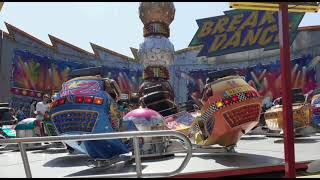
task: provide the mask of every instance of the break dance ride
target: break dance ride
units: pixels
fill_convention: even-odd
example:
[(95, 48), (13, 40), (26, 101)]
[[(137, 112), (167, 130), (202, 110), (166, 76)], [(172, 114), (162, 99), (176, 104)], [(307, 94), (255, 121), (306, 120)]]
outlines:
[[(139, 56), (141, 63), (145, 66), (142, 83), (138, 91), (140, 108), (130, 111), (122, 117), (120, 110), (122, 93), (116, 81), (99, 76), (82, 76), (71, 79), (63, 84), (61, 90), (56, 96), (51, 109), (51, 119), (59, 135), (80, 135), (85, 134), (136, 131), (170, 130), (179, 131), (189, 137), (194, 145), (194, 153), (204, 148), (209, 148), (213, 145), (220, 145), (225, 152), (232, 150), (240, 138), (258, 124), (261, 108), (262, 100), (257, 91), (232, 69), (216, 72), (209, 75), (204, 89), (202, 99), (196, 104), (200, 110), (192, 112), (180, 111), (174, 100), (174, 92), (169, 82), (170, 77), (167, 69), (173, 60), (174, 47), (169, 40), (169, 25), (173, 19), (175, 10), (173, 3), (169, 2), (140, 3), (140, 17), (145, 25), (144, 30), (145, 41), (140, 45)], [(133, 157), (129, 154), (133, 151), (132, 142), (125, 139), (115, 139), (111, 140), (79, 141), (67, 141), (66, 144), (78, 151), (89, 155), (95, 162), (99, 161), (99, 167), (103, 161), (107, 165), (117, 162), (125, 157)], [(182, 150), (183, 146), (175, 139), (167, 137), (140, 138), (141, 153), (142, 157), (161, 157), (168, 154), (173, 154), (175, 149)], [(132, 101), (128, 98), (127, 102)]]
[[(210, 76), (207, 84), (203, 92), (201, 110), (190, 113), (185, 111), (163, 117), (160, 113), (148, 108), (139, 108), (129, 112), (122, 118), (119, 109), (119, 97), (121, 93), (116, 82), (112, 80), (98, 76), (87, 76), (74, 78), (64, 83), (60, 92), (54, 101), (51, 111), (51, 119), (57, 131), (58, 135), (77, 135), (99, 133), (106, 133), (132, 131), (173, 130), (182, 132), (191, 139), (195, 146), (195, 153), (202, 148), (208, 148), (212, 145), (220, 145), (228, 151), (235, 145), (242, 135), (249, 131), (258, 124), (262, 99), (258, 94), (256, 90), (244, 81), (240, 76), (236, 75), (234, 71), (226, 70), (229, 72), (219, 72), (219, 76)], [(95, 160), (101, 160), (106, 161), (116, 158), (120, 159), (122, 155), (132, 152), (132, 142), (125, 139), (113, 139), (115, 140), (76, 141), (70, 141), (64, 142), (77, 151), (87, 154)], [(142, 157), (155, 157), (170, 154), (170, 148), (176, 145), (175, 140), (166, 137), (154, 138), (156, 137), (148, 138), (140, 138), (141, 153)], [(178, 146), (179, 151), (184, 147)], [(223, 74), (227, 74), (227, 76), (219, 77)]]

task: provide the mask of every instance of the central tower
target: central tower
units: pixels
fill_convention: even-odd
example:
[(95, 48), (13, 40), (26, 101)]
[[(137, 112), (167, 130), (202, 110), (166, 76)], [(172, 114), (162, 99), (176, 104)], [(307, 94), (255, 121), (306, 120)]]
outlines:
[(144, 66), (143, 77), (143, 82), (140, 86), (139, 90), (140, 102), (143, 106), (157, 111), (164, 116), (173, 114), (177, 112), (177, 108), (174, 102), (175, 97), (173, 89), (168, 81), (169, 79), (169, 74), (168, 67), (174, 62), (174, 47), (168, 38), (170, 35), (170, 30), (169, 26), (174, 19), (175, 9), (173, 2), (141, 2), (139, 8), (139, 16), (144, 26), (143, 30), (144, 42), (140, 44), (139, 51), (138, 53), (140, 62)]

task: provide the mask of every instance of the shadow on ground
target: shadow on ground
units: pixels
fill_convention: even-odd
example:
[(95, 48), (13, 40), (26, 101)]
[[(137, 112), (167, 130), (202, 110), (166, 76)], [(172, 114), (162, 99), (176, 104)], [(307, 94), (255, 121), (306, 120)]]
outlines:
[(68, 152), (67, 149), (47, 149), (43, 150), (39, 150), (30, 152), (35, 154), (39, 153), (52, 154), (63, 153), (67, 153)]
[(264, 136), (251, 136), (253, 137), (249, 136), (245, 136), (247, 137), (241, 137), (240, 141), (241, 140), (263, 140), (267, 138)]
[[(83, 170), (64, 176), (67, 177), (85, 176), (92, 175), (97, 175), (121, 173), (136, 173), (136, 167), (133, 159), (125, 162), (119, 162), (113, 165), (106, 167), (93, 167), (88, 165), (90, 165), (89, 160), (91, 160), (91, 158), (85, 155), (78, 155), (70, 156), (72, 155), (69, 156), (59, 157), (49, 161), (42, 166), (47, 167), (69, 167), (84, 166), (88, 166), (88, 169)], [(174, 158), (174, 156), (167, 156), (160, 158), (156, 159), (152, 158), (142, 158), (142, 162), (152, 162), (157, 161), (168, 160)], [(142, 164), (142, 169), (146, 168), (148, 166)], [(36, 153), (43, 153), (41, 152), (33, 152)]]
[(69, 156), (65, 156), (56, 158), (47, 162), (42, 166), (47, 167), (69, 167), (82, 166), (86, 166), (89, 159), (91, 158), (86, 155), (71, 155)]
[[(312, 143), (316, 143), (320, 141), (317, 139), (295, 139), (294, 143), (300, 144), (299, 143), (303, 144), (306, 143), (304, 144)], [(285, 141), (282, 139), (278, 139), (280, 140), (275, 140), (274, 143), (282, 143)]]
[(225, 153), (222, 155), (207, 154), (203, 155), (197, 155), (197, 157), (204, 159), (211, 159), (216, 162), (212, 162), (214, 163), (218, 163), (224, 166), (230, 167), (247, 168), (259, 166), (274, 165), (278, 165), (284, 162), (284, 160), (280, 158), (277, 158), (269, 156), (260, 155), (243, 153), (235, 153), (229, 154)]
[[(82, 176), (99, 175), (116, 174), (127, 173), (125, 174), (130, 173), (136, 174), (136, 166), (130, 162), (120, 162), (116, 164), (106, 167), (101, 167), (97, 168), (87, 167), (89, 168), (75, 173), (70, 174), (64, 177), (73, 177)], [(143, 165), (141, 166), (142, 170), (146, 168), (147, 166), (145, 165)]]

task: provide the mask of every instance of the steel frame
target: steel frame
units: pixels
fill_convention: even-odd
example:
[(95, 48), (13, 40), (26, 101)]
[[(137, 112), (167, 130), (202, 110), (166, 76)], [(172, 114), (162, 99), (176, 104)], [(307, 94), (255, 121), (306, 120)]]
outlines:
[[(136, 173), (126, 173), (102, 175), (84, 176), (77, 176), (77, 178), (82, 178), (105, 177), (147, 177), (160, 177), (173, 176), (181, 172), (186, 166), (192, 156), (192, 145), (190, 141), (183, 133), (175, 131), (169, 130), (161, 130), (159, 131), (135, 131), (127, 132), (105, 133), (82, 135), (59, 136), (43, 137), (39, 137), (17, 138), (0, 140), (0, 144), (18, 144), (23, 162), (24, 167), (27, 178), (32, 178), (31, 170), (26, 151), (24, 145), (26, 143), (54, 142), (69, 141), (75, 141), (111, 139), (129, 138), (133, 138), (134, 155), (136, 167)], [(186, 155), (183, 161), (180, 166), (175, 171), (166, 172), (142, 173), (141, 162), (140, 150), (139, 145), (139, 137), (158, 137), (161, 136), (173, 136), (183, 140), (184, 144), (183, 144), (186, 148)]]

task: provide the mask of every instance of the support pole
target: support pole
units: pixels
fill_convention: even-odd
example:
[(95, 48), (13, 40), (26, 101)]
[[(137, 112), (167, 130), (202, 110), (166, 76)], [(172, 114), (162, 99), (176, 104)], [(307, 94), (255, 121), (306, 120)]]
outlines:
[(141, 178), (142, 174), (141, 160), (140, 153), (139, 142), (139, 138), (137, 137), (133, 137), (134, 154), (135, 156), (136, 170), (138, 179), (139, 178)]
[(281, 73), (281, 85), (283, 108), (283, 114), (284, 141), (285, 163), (285, 178), (295, 178), (296, 174), (295, 169), (295, 160), (294, 139), (293, 122), (292, 105), (292, 101), (291, 78), (291, 71), (290, 52), (289, 31), (288, 6), (287, 2), (280, 2), (279, 5), (278, 21), (279, 25), (279, 41), (280, 51)]
[(24, 144), (20, 142), (19, 141), (18, 145), (21, 155), (25, 171), (27, 179), (28, 178), (32, 178), (32, 176), (30, 166), (27, 155)]

